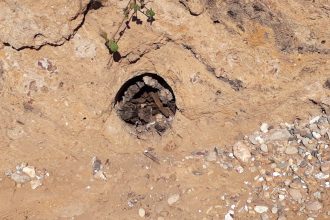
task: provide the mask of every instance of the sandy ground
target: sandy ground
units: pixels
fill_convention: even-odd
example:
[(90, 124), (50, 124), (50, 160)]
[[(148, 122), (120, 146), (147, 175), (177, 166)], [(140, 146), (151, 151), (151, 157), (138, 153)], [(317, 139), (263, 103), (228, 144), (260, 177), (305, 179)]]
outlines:
[[(244, 205), (252, 188), (247, 188), (245, 182), (253, 182), (257, 174), (246, 167), (258, 167), (264, 164), (242, 165), (244, 172), (240, 173), (233, 169), (226, 169), (205, 158), (215, 147), (231, 153), (233, 145), (258, 130), (263, 122), (279, 127), (281, 123), (292, 123), (296, 120), (308, 121), (318, 115), (329, 115), (330, 91), (326, 84), (330, 70), (329, 5), (327, 1), (309, 1), (289, 0), (281, 2), (264, 1), (165, 1), (156, 0), (149, 3), (156, 13), (155, 20), (151, 26), (143, 16), (141, 25), (132, 22), (119, 42), (120, 60), (115, 62), (104, 44), (100, 32), (114, 33), (122, 18), (122, 11), (127, 1), (103, 1), (104, 8), (92, 9), (87, 1), (82, 1), (85, 7), (73, 4), (66, 7), (77, 8), (81, 24), (70, 23), (67, 32), (58, 30), (68, 26), (49, 23), (37, 27), (48, 29), (43, 40), (24, 41), (18, 38), (29, 39), (30, 35), (22, 36), (0, 18), (1, 31), (12, 30), (0, 36), (0, 90), (0, 219), (224, 219), (230, 209), (235, 210), (235, 219), (250, 219), (267, 218), (252, 210), (237, 212)], [(119, 118), (114, 107), (116, 93), (126, 81), (145, 72), (155, 73), (164, 78), (174, 91), (178, 109), (170, 128), (162, 135), (152, 132), (137, 133), (135, 129)], [(316, 219), (329, 219), (329, 196), (327, 187), (321, 200), (323, 207), (311, 213), (301, 210), (296, 217), (295, 203), (287, 202), (288, 211), (273, 214), (269, 203), (268, 219), (306, 219), (310, 216)], [(41, 186), (32, 190), (29, 182), (18, 184), (6, 175), (23, 162), (34, 167), (43, 177)], [(95, 156), (101, 160), (106, 181), (93, 176), (92, 160)], [(37, 6), (33, 3), (22, 6), (32, 10), (27, 20), (34, 19), (45, 2)], [(143, 153), (150, 147), (160, 163), (155, 162)], [(179, 199), (173, 204), (167, 200), (174, 195), (179, 195)], [(11, 13), (5, 6), (0, 9), (0, 14)], [(24, 13), (16, 17), (20, 23), (25, 19)], [(330, 160), (329, 151), (324, 151), (323, 158)], [(58, 4), (59, 10), (66, 9), (65, 3)], [(60, 20), (61, 14), (54, 13), (53, 18)], [(324, 134), (323, 144), (330, 144)], [(251, 204), (259, 203), (257, 196)], [(232, 164), (238, 163), (234, 158)]]

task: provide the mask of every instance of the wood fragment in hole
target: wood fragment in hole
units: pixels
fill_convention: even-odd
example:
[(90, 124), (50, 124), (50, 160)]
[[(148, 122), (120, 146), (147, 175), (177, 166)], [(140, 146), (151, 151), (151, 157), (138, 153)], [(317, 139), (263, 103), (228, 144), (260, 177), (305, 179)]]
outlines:
[(167, 119), (170, 115), (170, 111), (166, 108), (163, 105), (158, 96), (158, 95), (153, 92), (148, 93), (150, 94), (150, 95), (153, 99), (155, 103), (159, 109), (163, 114)]

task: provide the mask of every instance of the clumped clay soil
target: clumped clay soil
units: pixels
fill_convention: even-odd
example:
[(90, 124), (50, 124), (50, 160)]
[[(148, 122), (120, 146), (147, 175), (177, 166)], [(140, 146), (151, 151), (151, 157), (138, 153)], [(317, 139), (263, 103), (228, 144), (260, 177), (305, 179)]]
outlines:
[(154, 0), (147, 4), (156, 13), (154, 22), (148, 22), (146, 17), (140, 16), (128, 25), (124, 22), (120, 29), (125, 29), (118, 42), (119, 52), (111, 55), (100, 33), (114, 34), (122, 23), (124, 9), (129, 0), (48, 0), (0, 0), (0, 219), (153, 219), (157, 220), (178, 219), (263, 219), (306, 219), (330, 219), (330, 28), (330, 5), (328, 0), (309, 1), (293, 0), (276, 1), (262, 0), (233, 1), (229, 0)]

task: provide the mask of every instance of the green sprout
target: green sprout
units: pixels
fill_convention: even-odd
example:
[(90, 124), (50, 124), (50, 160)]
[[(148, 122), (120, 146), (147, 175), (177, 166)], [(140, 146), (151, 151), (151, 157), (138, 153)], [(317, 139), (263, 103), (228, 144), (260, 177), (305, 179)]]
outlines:
[(134, 10), (135, 13), (141, 9), (140, 5), (136, 4), (137, 3), (132, 3), (130, 7), (130, 8)]
[(142, 21), (137, 18), (138, 17), (138, 13), (140, 13), (144, 15), (148, 18), (147, 20), (151, 25), (154, 20), (155, 13), (151, 7), (150, 9), (146, 7), (146, 2), (143, 0), (129, 0), (128, 4), (127, 5), (123, 10), (123, 18), (117, 30), (112, 36), (110, 39), (105, 32), (101, 31), (100, 36), (105, 40), (105, 44), (108, 49), (109, 49), (110, 53), (115, 55), (115, 53), (117, 53), (119, 49), (118, 42), (124, 34), (125, 30), (129, 28), (129, 23), (132, 21), (137, 21), (138, 24)]
[(147, 9), (146, 14), (147, 17), (151, 19), (153, 19), (154, 15), (155, 17), (155, 12), (151, 9), (153, 8), (149, 9)]
[(110, 40), (106, 42), (106, 45), (108, 49), (109, 49), (111, 53), (116, 53), (118, 51), (119, 47), (116, 41), (112, 40)]

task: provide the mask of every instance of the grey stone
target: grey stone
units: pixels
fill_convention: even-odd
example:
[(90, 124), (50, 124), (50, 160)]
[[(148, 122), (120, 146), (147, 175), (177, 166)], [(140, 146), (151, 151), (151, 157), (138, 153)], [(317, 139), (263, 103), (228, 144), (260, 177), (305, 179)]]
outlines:
[(289, 155), (297, 154), (298, 152), (298, 151), (297, 147), (289, 146), (288, 146), (285, 151), (286, 154)]
[(264, 139), (267, 141), (287, 141), (293, 136), (290, 133), (287, 129), (275, 129), (277, 130), (273, 130), (268, 133)]
[(330, 171), (330, 161), (326, 161), (322, 163), (321, 166), (321, 171), (327, 173), (329, 173)]
[(10, 177), (11, 179), (17, 183), (21, 184), (24, 183), (29, 182), (31, 179), (28, 175), (15, 173), (12, 173)]
[(217, 155), (215, 151), (211, 151), (211, 153), (210, 151), (206, 157), (206, 160), (210, 162), (216, 161), (217, 159)]
[(289, 193), (293, 200), (294, 200), (300, 203), (301, 202), (302, 202), (303, 197), (299, 189), (295, 189), (291, 188), (289, 189)]
[(317, 211), (321, 209), (322, 209), (323, 206), (320, 202), (316, 201), (311, 201), (306, 204), (306, 209), (310, 211)]
[(268, 215), (266, 213), (262, 213), (261, 216), (261, 220), (269, 220), (270, 219)]

